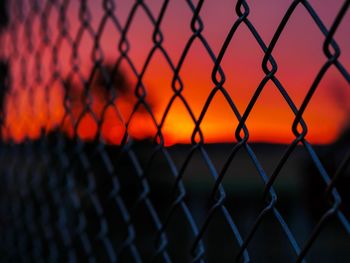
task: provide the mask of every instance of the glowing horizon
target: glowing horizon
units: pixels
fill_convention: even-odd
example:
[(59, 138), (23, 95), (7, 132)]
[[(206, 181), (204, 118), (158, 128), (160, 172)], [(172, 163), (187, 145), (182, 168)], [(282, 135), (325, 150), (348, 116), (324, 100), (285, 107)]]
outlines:
[[(4, 138), (20, 142), (26, 137), (34, 139), (39, 137), (42, 128), (49, 132), (63, 123), (60, 129), (70, 136), (74, 135), (74, 126), (68, 119), (62, 120), (65, 115), (64, 102), (64, 86), (57, 80), (51, 80), (50, 71), (52, 58), (51, 49), (43, 49), (41, 83), (30, 74), (36, 69), (34, 57), (29, 57), (26, 66), (29, 70), (27, 82), (23, 84), (20, 79), (14, 78), (12, 89), (6, 99), (5, 127), (3, 131)], [(277, 76), (296, 105), (300, 106), (318, 71), (326, 61), (322, 48), (324, 37), (301, 5), (295, 11), (272, 54), (277, 62), (278, 66)], [(347, 81), (332, 67), (323, 79), (303, 116), (308, 126), (308, 133), (306, 137), (311, 143), (324, 144), (333, 142), (344, 128), (349, 124), (349, 112), (350, 92)], [(264, 54), (245, 25), (241, 24), (229, 46), (221, 64), (226, 76), (225, 88), (242, 116), (255, 90), (264, 76), (260, 65)], [(268, 82), (246, 122), (250, 135), (250, 141), (276, 143), (289, 143), (295, 138), (291, 130), (294, 116), (291, 110), (273, 84)], [(179, 74), (184, 86), (182, 93), (197, 120), (214, 85), (211, 79), (213, 63), (199, 41), (195, 40), (181, 68)], [(156, 51), (144, 75), (143, 83), (147, 91), (146, 99), (152, 102), (152, 111), (158, 124), (162, 119), (165, 109), (174, 93), (172, 87), (173, 72), (159, 51)], [(190, 26), (192, 14), (185, 2), (176, 4), (170, 2), (161, 25), (164, 39), (163, 46), (175, 66), (179, 62), (182, 51), (191, 35)], [(236, 140), (234, 135), (238, 122), (223, 95), (217, 92), (200, 126), (206, 143), (231, 142)], [(200, 13), (205, 26), (203, 34), (217, 57), (228, 31), (238, 16), (234, 13), (234, 4), (227, 0), (221, 5), (216, 5), (214, 1), (206, 1)], [(152, 47), (153, 26), (142, 10), (138, 10), (127, 36), (130, 46), (128, 55), (133, 62), (136, 69), (140, 72)], [(195, 124), (178, 97), (171, 108), (162, 128), (165, 145), (172, 145), (178, 143), (190, 143)], [(272, 37), (289, 4), (271, 0), (271, 5), (263, 5), (257, 1), (250, 3), (251, 11), (249, 17), (267, 45)], [(92, 108), (98, 118), (103, 118), (102, 135), (107, 143), (119, 144), (125, 130), (122, 121), (115, 110), (111, 108), (101, 117), (103, 107), (106, 102), (91, 85)], [(116, 61), (119, 55), (118, 46), (120, 35), (111, 22), (107, 22), (105, 30), (100, 39), (101, 48), (104, 54), (104, 63)], [(138, 111), (127, 129), (130, 136), (140, 140), (154, 137), (156, 128), (147, 113)], [(346, 29), (350, 27), (350, 17), (348, 13), (335, 36), (342, 52), (340, 60), (346, 69), (350, 68), (350, 61), (345, 59), (350, 56), (349, 35)], [(93, 40), (85, 33), (78, 50), (82, 75), (87, 79), (92, 69), (91, 52), (93, 48)], [(316, 1), (310, 1), (329, 29), (339, 9), (341, 1), (332, 1), (333, 4), (321, 4)], [(72, 47), (64, 41), (59, 51), (60, 73), (63, 79), (67, 78), (72, 69)], [(87, 140), (96, 136), (97, 125), (90, 115), (82, 118), (77, 130), (79, 136)], [(78, 17), (78, 4), (74, 3), (68, 8), (70, 27), (70, 32), (74, 39), (80, 24)], [(137, 100), (125, 101), (118, 97), (115, 102), (124, 120), (128, 119), (132, 106)], [(93, 19), (91, 23), (96, 31), (105, 11), (95, 2), (90, 4)], [(131, 6), (127, 0), (117, 6), (116, 13), (123, 27)], [(124, 61), (121, 65), (121, 69), (130, 83), (131, 87), (135, 87), (137, 81), (129, 65)], [(33, 44), (41, 42), (39, 22), (33, 31)], [(20, 62), (15, 60), (11, 74), (21, 76)], [(155, 1), (150, 4), (152, 12), (157, 15), (162, 1)], [(73, 114), (76, 118), (82, 113), (82, 105), (74, 104)], [(266, 18), (267, 6), (274, 6), (274, 10)], [(81, 85), (75, 74), (72, 78), (79, 90)], [(27, 54), (26, 46), (19, 46), (19, 53)], [(50, 101), (45, 99), (45, 89), (49, 89)], [(53, 15), (51, 28), (59, 17)], [(58, 30), (52, 32), (53, 40), (58, 34)], [(182, 19), (178, 19), (178, 14), (182, 14)], [(343, 98), (341, 103), (338, 92)]]

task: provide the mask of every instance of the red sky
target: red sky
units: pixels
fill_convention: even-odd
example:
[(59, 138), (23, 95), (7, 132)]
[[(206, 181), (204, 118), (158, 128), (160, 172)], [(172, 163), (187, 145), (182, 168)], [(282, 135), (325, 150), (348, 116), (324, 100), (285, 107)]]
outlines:
[[(14, 78), (12, 91), (7, 98), (5, 136), (20, 141), (26, 136), (33, 138), (37, 137), (42, 126), (49, 130), (61, 123), (64, 114), (63, 103), (63, 87), (58, 81), (50, 82), (53, 55), (50, 47), (42, 47), (35, 44), (40, 42), (40, 21), (34, 19), (32, 37), (35, 51), (39, 51), (43, 55), (40, 59), (42, 81), (37, 81), (36, 75), (37, 71), (35, 56), (31, 55), (26, 58), (25, 71), (21, 72), (20, 59), (15, 59), (12, 65), (13, 76), (26, 75), (26, 83), (21, 82), (21, 78)], [(299, 107), (318, 71), (326, 60), (322, 50), (324, 37), (301, 4), (293, 14), (272, 53), (278, 65), (277, 77), (295, 103)], [(343, 127), (349, 123), (349, 116), (350, 92), (349, 85), (333, 66), (323, 79), (304, 115), (308, 128), (307, 140), (316, 143), (329, 143), (335, 139)], [(225, 87), (242, 115), (264, 74), (261, 68), (263, 53), (247, 28), (242, 24), (230, 44), (221, 64), (226, 76)], [(291, 129), (294, 115), (274, 85), (269, 82), (261, 94), (246, 123), (252, 141), (287, 143), (294, 139)], [(213, 64), (200, 42), (196, 40), (190, 50), (180, 71), (180, 76), (184, 85), (183, 95), (193, 111), (197, 119), (214, 85), (211, 80)], [(164, 39), (163, 46), (176, 66), (191, 34), (190, 26), (192, 13), (185, 1), (170, 1), (161, 26)], [(203, 34), (216, 56), (217, 55), (231, 26), (237, 17), (234, 11), (234, 1), (228, 0), (217, 1), (209, 0), (204, 2), (201, 14), (204, 24)], [(173, 93), (171, 86), (173, 73), (158, 50), (152, 59), (144, 75), (143, 82), (154, 105), (153, 112), (158, 123), (161, 119)], [(222, 95), (217, 92), (200, 126), (206, 142), (221, 142), (234, 141), (234, 133), (238, 122)], [(250, 8), (249, 18), (264, 40), (268, 44), (291, 1), (270, 0), (266, 1), (248, 1)], [(139, 73), (153, 44), (152, 39), (153, 27), (141, 7), (137, 12), (127, 36), (130, 44), (129, 56)], [(167, 116), (162, 131), (167, 145), (178, 143), (189, 143), (195, 125), (180, 100), (176, 99)], [(106, 25), (100, 41), (104, 56), (109, 61), (114, 61), (119, 57), (118, 46), (120, 35), (110, 20)], [(114, 109), (110, 108), (105, 114), (102, 134), (108, 142), (119, 143), (124, 130), (122, 122)], [(340, 61), (349, 72), (350, 66), (350, 13), (347, 13), (335, 36), (342, 52)], [(138, 112), (132, 119), (129, 129), (130, 135), (139, 139), (154, 136), (155, 128), (147, 114)], [(309, 1), (329, 29), (343, 1), (339, 0)], [(78, 50), (83, 76), (87, 77), (91, 69), (91, 53), (93, 42), (90, 36), (85, 32)], [(71, 64), (72, 48), (65, 39), (59, 49), (60, 72), (64, 79), (72, 69)], [(71, 37), (75, 39), (80, 23), (78, 19), (79, 1), (71, 1), (67, 11)], [(95, 133), (96, 127), (90, 116), (84, 116), (77, 129), (80, 136), (84, 138), (91, 138)], [(90, 1), (89, 5), (92, 16), (91, 25), (96, 32), (103, 15), (102, 5), (96, 1)], [(124, 27), (133, 1), (117, 1), (116, 14)], [(58, 17), (57, 9), (51, 11), (49, 23), (51, 38), (54, 42), (58, 35), (57, 25)], [(129, 118), (131, 105), (119, 98), (115, 103), (119, 109), (124, 120)], [(93, 108), (99, 119), (104, 101), (97, 98), (96, 94), (92, 90)], [(18, 43), (29, 43), (21, 28), (17, 46), (20, 54), (28, 51), (27, 46)], [(125, 60), (121, 66), (130, 83), (135, 85), (136, 79)], [(162, 0), (145, 1), (156, 16), (159, 12)], [(63, 129), (72, 134), (72, 126), (68, 119), (64, 122)], [(49, 89), (49, 103), (45, 98), (45, 89)], [(73, 113), (78, 116), (82, 108), (75, 108)], [(9, 38), (5, 45), (11, 51)], [(341, 104), (336, 97), (345, 98)]]

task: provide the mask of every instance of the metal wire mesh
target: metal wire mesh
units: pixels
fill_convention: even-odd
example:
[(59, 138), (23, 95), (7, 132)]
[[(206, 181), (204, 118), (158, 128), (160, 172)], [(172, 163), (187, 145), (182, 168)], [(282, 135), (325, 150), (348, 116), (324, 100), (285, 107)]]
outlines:
[[(331, 68), (336, 70), (349, 85), (350, 81), (349, 70), (340, 62), (341, 48), (333, 37), (348, 11), (350, 1), (344, 0), (328, 29), (308, 0), (291, 1), (270, 41), (266, 42), (251, 21), (249, 1), (236, 1), (230, 29), (216, 53), (203, 34), (205, 24), (201, 17), (201, 10), (206, 1), (185, 0), (187, 11), (191, 12), (190, 34), (178, 60), (174, 61), (169, 51), (164, 46), (164, 40), (169, 32), (162, 32), (162, 23), (170, 11), (169, 0), (162, 1), (156, 13), (146, 1), (133, 1), (124, 24), (116, 14), (119, 2), (111, 0), (91, 1), (48, 0), (44, 1), (1, 1), (1, 63), (0, 67), (2, 144), (0, 149), (1, 173), (1, 259), (5, 262), (170, 262), (279, 262), (287, 260), (299, 262), (313, 261), (311, 254), (323, 231), (330, 226), (337, 225), (345, 239), (343, 247), (333, 248), (334, 232), (327, 232), (325, 249), (316, 248), (317, 262), (331, 262), (322, 255), (327, 250), (333, 258), (340, 251), (346, 254), (349, 249), (350, 222), (347, 215), (349, 202), (346, 190), (350, 183), (345, 180), (349, 162), (349, 141), (347, 137), (340, 143), (344, 150), (331, 149), (342, 161), (337, 163), (337, 169), (327, 169), (327, 161), (316, 154), (317, 148), (307, 141), (308, 125), (303, 116), (323, 78)], [(323, 36), (324, 62), (313, 79), (311, 86), (307, 87), (301, 105), (297, 106), (278, 77), (277, 62), (273, 56), (274, 50), (297, 7), (304, 9)], [(270, 171), (266, 171), (250, 139), (250, 130), (246, 123), (268, 82), (272, 83), (292, 113), (294, 121), (290, 125), (294, 140), (280, 152)], [(276, 186), (293, 155), (301, 150), (310, 161), (317, 179), (311, 179), (311, 188), (319, 190), (322, 198), (315, 201), (324, 204), (324, 208), (306, 233), (287, 218), (290, 210), (276, 201), (279, 196)], [(228, 52), (228, 48), (240, 27), (246, 27), (264, 54), (261, 63), (263, 77), (245, 109), (240, 111), (227, 89), (225, 75), (221, 64)], [(187, 88), (181, 77), (183, 66), (194, 43), (199, 44), (209, 56), (213, 64), (211, 78), (213, 86), (199, 115), (195, 114), (183, 91)], [(226, 154), (219, 167), (213, 155), (213, 146), (207, 145), (202, 129), (203, 121), (217, 93), (223, 95), (238, 123), (232, 139), (236, 141), (221, 147)], [(242, 196), (233, 202), (225, 181), (231, 174), (230, 167), (238, 165), (242, 154), (252, 167), (248, 172), (260, 179), (259, 199), (253, 199), (255, 212), (245, 218), (243, 206), (250, 206)], [(173, 93), (159, 119), (156, 115), (144, 77), (156, 53), (164, 59), (172, 74), (171, 88)], [(175, 102), (181, 102), (194, 125), (189, 146), (167, 147), (163, 128)], [(129, 36), (133, 21), (141, 12), (152, 26), (151, 47), (141, 67), (137, 66), (129, 54), (132, 47), (144, 44), (130, 41)], [(139, 120), (138, 115), (147, 116), (154, 129), (151, 142), (139, 142), (130, 132), (132, 123)], [(103, 132), (107, 111), (112, 111), (119, 126), (117, 144), (110, 143)], [(115, 37), (117, 57), (109, 65), (103, 49), (105, 31)], [(195, 170), (200, 166), (205, 166), (209, 186), (206, 192), (197, 189), (201, 179), (191, 184), (186, 178), (189, 173), (203, 173)], [(88, 139), (82, 138), (79, 131), (88, 117), (90, 128), (97, 131)], [(132, 92), (122, 89), (128, 82), (122, 72), (123, 64), (135, 80), (131, 87)], [(120, 113), (120, 99), (127, 101), (132, 106), (127, 118)], [(97, 99), (94, 92), (96, 86), (103, 86), (98, 112), (95, 104)], [(77, 22), (72, 26), (71, 5), (77, 5)], [(89, 56), (90, 64), (86, 72), (82, 56)], [(268, 244), (265, 237), (275, 235), (277, 243)], [(96, 4), (101, 8), (102, 14), (94, 21)], [(347, 262), (350, 258), (341, 258), (338, 262)], [(81, 49), (89, 51), (82, 55)]]

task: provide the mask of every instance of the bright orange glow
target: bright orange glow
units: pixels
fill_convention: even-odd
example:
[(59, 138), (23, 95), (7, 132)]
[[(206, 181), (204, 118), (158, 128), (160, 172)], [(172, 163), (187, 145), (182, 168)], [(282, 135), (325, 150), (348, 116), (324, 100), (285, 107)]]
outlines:
[[(25, 138), (38, 139), (42, 130), (49, 132), (58, 127), (71, 137), (76, 133), (81, 139), (90, 140), (100, 135), (107, 143), (120, 144), (126, 130), (125, 124), (129, 119), (137, 100), (132, 90), (126, 95), (108, 99), (108, 93), (93, 82), (85, 98), (81, 81), (75, 75), (71, 76), (73, 87), (65, 89), (61, 80), (51, 80), (52, 56), (51, 49), (42, 49), (42, 81), (35, 80), (35, 57), (27, 58), (27, 81), (23, 84), (21, 78), (13, 78), (13, 86), (6, 98), (3, 137), (19, 142)], [(326, 60), (322, 50), (323, 36), (304, 8), (300, 6), (293, 15), (274, 50), (273, 55), (278, 64), (277, 76), (298, 108), (301, 104), (316, 75)], [(335, 140), (341, 131), (349, 122), (350, 89), (348, 84), (334, 66), (328, 72), (321, 82), (304, 115), (308, 128), (307, 139), (313, 143), (329, 143)], [(245, 25), (241, 25), (229, 46), (221, 65), (227, 78), (224, 87), (241, 114), (245, 111), (257, 87), (264, 76), (261, 66), (263, 53)], [(251, 141), (259, 141), (277, 143), (290, 143), (294, 138), (291, 128), (295, 116), (271, 80), (262, 91), (246, 122)], [(211, 79), (213, 63), (200, 42), (196, 40), (188, 53), (180, 71), (183, 88), (182, 95), (190, 107), (197, 121), (214, 85)], [(165, 111), (174, 94), (172, 84), (173, 72), (159, 50), (155, 52), (142, 80), (147, 92), (146, 99), (151, 105), (151, 110), (157, 124), (161, 122)], [(170, 3), (161, 26), (164, 39), (163, 46), (176, 66), (190, 36), (191, 12), (185, 2), (175, 1)], [(215, 95), (200, 125), (206, 143), (235, 141), (235, 132), (238, 122), (226, 98), (219, 90)], [(216, 56), (232, 24), (237, 19), (232, 1), (226, 0), (219, 6), (212, 0), (206, 1), (201, 12), (205, 28), (203, 33)], [(178, 96), (173, 102), (161, 130), (166, 145), (190, 142), (195, 126), (182, 100)], [(153, 27), (141, 8), (136, 14), (127, 36), (131, 47), (128, 55), (139, 73), (152, 46)], [(250, 5), (250, 19), (267, 44), (272, 37), (288, 5), (287, 1), (270, 0), (268, 4), (264, 1), (254, 1)], [(140, 140), (155, 137), (157, 131), (155, 123), (148, 111), (141, 104), (132, 116), (126, 131), (131, 137)], [(111, 22), (107, 23), (100, 40), (105, 59), (113, 63), (120, 54), (117, 48), (120, 35)], [(349, 41), (350, 15), (347, 14), (335, 37), (342, 51), (340, 61), (349, 72), (350, 66), (350, 50)], [(87, 79), (92, 69), (91, 52), (94, 41), (85, 33), (78, 51), (81, 62), (81, 74)], [(315, 1), (311, 3), (329, 28), (342, 1)], [(59, 51), (60, 64), (58, 69), (63, 80), (67, 79), (72, 69), (72, 47), (64, 40)], [(73, 4), (68, 10), (73, 40), (79, 26), (78, 7)], [(120, 66), (131, 87), (135, 88), (138, 79), (124, 60)], [(121, 1), (116, 12), (123, 26), (130, 9), (130, 1)], [(95, 2), (90, 3), (94, 18), (92, 24), (96, 30), (103, 13), (102, 7)], [(21, 76), (20, 62), (16, 59), (12, 67), (12, 76)], [(160, 1), (151, 1), (152, 12), (159, 12)], [(68, 104), (70, 111), (66, 114), (64, 98), (67, 93), (71, 98)], [(91, 112), (85, 109), (83, 104), (91, 102)], [(40, 42), (40, 37), (33, 34), (34, 44)], [(19, 48), (19, 53), (26, 54), (25, 46)], [(101, 134), (98, 134), (98, 125), (101, 120)], [(339, 91), (343, 100), (339, 102)], [(51, 21), (53, 29), (56, 21)], [(52, 36), (59, 34), (53, 30)], [(106, 108), (107, 102), (113, 102)], [(182, 19), (177, 19), (180, 12)], [(53, 15), (52, 20), (59, 19)]]

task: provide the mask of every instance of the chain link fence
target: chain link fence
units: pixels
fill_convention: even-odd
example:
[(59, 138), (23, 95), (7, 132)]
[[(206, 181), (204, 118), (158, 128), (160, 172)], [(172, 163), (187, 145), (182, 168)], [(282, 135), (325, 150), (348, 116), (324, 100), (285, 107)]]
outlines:
[[(201, 13), (208, 1), (130, 1), (125, 3), (130, 7), (118, 14), (119, 2), (114, 0), (82, 1), (63, 0), (1, 1), (0, 79), (1, 123), (0, 172), (1, 262), (348, 262), (350, 258), (349, 187), (350, 139), (347, 131), (334, 142), (326, 145), (311, 144), (308, 139), (308, 122), (303, 117), (328, 71), (335, 71), (349, 89), (350, 72), (342, 62), (342, 48), (336, 41), (335, 36), (343, 21), (349, 18), (349, 0), (342, 1), (327, 27), (310, 1), (297, 0), (289, 2), (270, 38), (261, 34), (250, 18), (255, 11), (253, 1), (230, 1), (230, 27), (216, 45), (210, 42), (205, 30), (208, 24)], [(294, 14), (300, 9), (322, 36), (322, 63), (313, 76), (309, 86), (302, 87), (302, 99), (296, 103), (286, 85), (279, 77), (278, 60), (274, 58), (274, 53)], [(238, 107), (227, 83), (228, 72), (221, 64), (231, 51), (230, 46), (243, 26), (263, 54), (259, 60), (262, 76), (244, 108)], [(247, 122), (269, 84), (283, 98), (283, 102), (293, 116), (288, 133), (292, 138), (288, 144), (259, 144), (250, 138), (254, 130)], [(193, 46), (204, 51), (210, 62), (209, 78), (211, 87), (199, 111), (195, 112), (194, 106), (185, 91), (191, 88), (183, 78), (187, 70), (185, 63), (193, 63), (190, 53)], [(236, 126), (228, 143), (208, 144), (203, 123), (215, 100), (220, 93), (232, 113), (230, 121)], [(183, 144), (173, 145), (165, 131), (168, 122), (180, 131), (187, 125), (180, 117), (175, 124), (170, 116), (175, 103), (180, 103), (190, 120), (191, 130)], [(151, 87), (145, 80), (154, 60), (161, 59), (171, 76), (168, 86)], [(187, 14), (190, 18), (178, 32), (166, 32), (163, 28), (166, 18), (173, 13), (179, 24)], [(165, 40), (175, 38), (187, 29), (186, 41), (176, 51), (166, 47)], [(145, 35), (149, 42), (133, 37), (134, 22), (141, 28), (136, 35)], [(157, 100), (171, 91), (162, 110), (157, 105)], [(152, 78), (161, 80), (166, 74), (159, 66)], [(136, 60), (132, 53), (147, 49), (144, 59)], [(273, 12), (275, 4), (266, 2), (269, 11)], [(135, 22), (141, 16), (144, 22)], [(175, 60), (173, 52), (179, 52)], [(272, 141), (274, 135), (267, 134)]]

